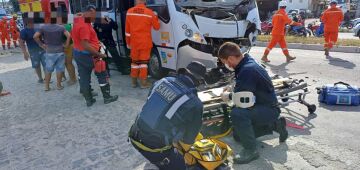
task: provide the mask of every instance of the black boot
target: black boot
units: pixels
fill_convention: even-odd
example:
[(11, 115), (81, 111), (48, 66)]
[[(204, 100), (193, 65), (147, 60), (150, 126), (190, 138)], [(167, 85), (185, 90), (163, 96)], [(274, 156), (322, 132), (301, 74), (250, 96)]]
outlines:
[[(90, 90), (93, 97), (99, 96), (98, 95), (98, 93), (93, 91), (95, 90), (90, 87)], [(80, 94), (82, 94), (81, 88), (80, 90)]]
[(89, 107), (93, 105), (96, 101), (93, 97), (90, 91), (91, 90), (83, 90), (83, 92), (82, 93), (86, 101), (87, 106)]
[(274, 127), (274, 131), (278, 133), (279, 133), (280, 137), (279, 135), (279, 141), (280, 143), (285, 142), (288, 137), (288, 132), (286, 128), (286, 119), (284, 117), (280, 117), (275, 123)]
[(243, 149), (240, 153), (240, 154), (235, 155), (235, 156), (233, 160), (234, 164), (245, 164), (249, 163), (254, 160), (256, 160), (259, 156), (259, 154), (257, 150), (256, 149), (252, 150), (247, 149)]
[(110, 85), (108, 84), (106, 85), (101, 87), (101, 89), (103, 96), (104, 100), (104, 104), (107, 104), (115, 101), (119, 98), (118, 97), (117, 95), (111, 96), (110, 93)]
[(6, 50), (5, 46), (6, 47), (5, 45), (2, 46), (4, 51), (5, 50)]

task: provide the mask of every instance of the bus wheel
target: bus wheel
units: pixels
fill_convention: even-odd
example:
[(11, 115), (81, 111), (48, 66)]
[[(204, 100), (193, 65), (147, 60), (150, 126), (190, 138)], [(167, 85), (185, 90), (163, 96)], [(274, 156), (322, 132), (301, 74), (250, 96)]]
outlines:
[(151, 53), (150, 59), (149, 62), (149, 66), (148, 71), (151, 76), (156, 79), (160, 79), (165, 76), (167, 75), (168, 71), (167, 69), (163, 68), (162, 69), (160, 57), (158, 52), (157, 49), (154, 48)]

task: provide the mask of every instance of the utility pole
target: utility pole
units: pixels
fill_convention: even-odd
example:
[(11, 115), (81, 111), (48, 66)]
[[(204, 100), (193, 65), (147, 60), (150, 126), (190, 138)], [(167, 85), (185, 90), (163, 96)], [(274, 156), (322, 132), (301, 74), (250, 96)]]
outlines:
[(357, 6), (356, 13), (356, 17), (360, 17), (360, 0), (357, 0)]

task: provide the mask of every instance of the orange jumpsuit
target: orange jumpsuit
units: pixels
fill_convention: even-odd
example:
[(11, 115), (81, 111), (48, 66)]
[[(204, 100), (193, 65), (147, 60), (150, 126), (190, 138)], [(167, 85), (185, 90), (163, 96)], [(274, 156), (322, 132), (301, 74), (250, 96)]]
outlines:
[(19, 29), (16, 22), (16, 19), (12, 18), (9, 23), (10, 23), (10, 32), (12, 36), (14, 46), (17, 47), (17, 41), (19, 37)]
[(287, 24), (294, 25), (300, 25), (302, 24), (293, 21), (289, 18), (285, 10), (286, 9), (280, 9), (273, 15), (272, 22), (273, 27), (272, 32), (272, 36), (271, 40), (266, 49), (264, 53), (266, 56), (270, 53), (271, 49), (276, 46), (277, 43), (279, 43), (284, 55), (288, 56), (289, 54), (287, 47), (287, 45), (285, 39), (285, 27)]
[(3, 48), (5, 45), (6, 40), (7, 42), (8, 48), (10, 48), (11, 40), (9, 34), (9, 26), (6, 19), (7, 18), (3, 18), (0, 22), (0, 26), (1, 40)]
[(339, 27), (344, 18), (344, 16), (341, 9), (340, 9), (336, 7), (332, 7), (323, 12), (321, 19), (324, 24), (324, 36), (325, 40), (324, 47), (326, 49), (331, 49), (336, 42), (337, 42), (338, 36)]
[(150, 56), (153, 45), (151, 34), (151, 29), (160, 30), (160, 23), (157, 17), (151, 9), (146, 8), (145, 4), (139, 4), (134, 7), (129, 9), (127, 13), (126, 20), (126, 26), (125, 30), (126, 40), (127, 45), (130, 47), (131, 51), (130, 55), (132, 60), (131, 66), (131, 70), (130, 77), (135, 78), (146, 79), (148, 74), (147, 70), (148, 66), (147, 66)]

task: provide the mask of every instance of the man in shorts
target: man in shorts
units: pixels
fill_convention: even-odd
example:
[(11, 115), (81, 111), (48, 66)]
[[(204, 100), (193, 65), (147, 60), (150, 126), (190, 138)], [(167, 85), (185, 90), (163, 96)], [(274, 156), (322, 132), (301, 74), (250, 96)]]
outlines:
[[(46, 67), (45, 82), (45, 92), (50, 90), (49, 84), (51, 79), (52, 72), (56, 69), (57, 82), (57, 89), (62, 91), (63, 87), (61, 83), (64, 70), (65, 72), (65, 62), (64, 47), (69, 46), (70, 40), (70, 34), (62, 25), (54, 24), (45, 24), (35, 33), (34, 38), (41, 48), (42, 48), (46, 51), (45, 56)], [(65, 45), (63, 42), (63, 35), (66, 39)], [(43, 37), (44, 43), (40, 41), (40, 37)]]
[(41, 64), (45, 69), (45, 63), (44, 50), (37, 44), (33, 38), (34, 35), (36, 31), (34, 28), (34, 25), (32, 21), (25, 21), (24, 19), (26, 27), (20, 32), (20, 41), (19, 39), (20, 46), (24, 55), (24, 58), (27, 62), (30, 57), (30, 59), (32, 64), (32, 68), (34, 68), (36, 73), (38, 77), (38, 83), (43, 83), (42, 71), (41, 70)]

